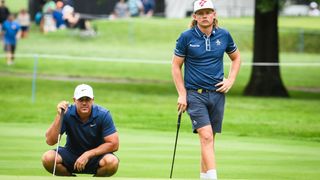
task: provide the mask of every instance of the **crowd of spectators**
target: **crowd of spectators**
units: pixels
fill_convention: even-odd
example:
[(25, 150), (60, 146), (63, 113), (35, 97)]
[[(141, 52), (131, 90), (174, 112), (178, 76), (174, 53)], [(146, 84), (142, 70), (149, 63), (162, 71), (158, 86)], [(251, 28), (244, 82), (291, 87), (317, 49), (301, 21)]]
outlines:
[(114, 8), (114, 10), (111, 16), (110, 15), (110, 19), (124, 18), (133, 17), (152, 17), (154, 14), (155, 4), (155, 0), (119, 0), (116, 4)]
[[(73, 0), (45, 0), (45, 2), (42, 6), (40, 11), (36, 12), (34, 17), (34, 23), (39, 26), (41, 31), (45, 34), (59, 30), (68, 28), (75, 29), (79, 29), (88, 33), (91, 35), (95, 34), (95, 30), (91, 26), (89, 20), (82, 18), (80, 13), (75, 12), (74, 7)], [(31, 18), (28, 10), (22, 9), (16, 14), (11, 13), (4, 0), (0, 0), (0, 24), (1, 38), (3, 42), (6, 55), (6, 61), (8, 65), (12, 65), (14, 62), (15, 56), (14, 56), (17, 46), (18, 39), (22, 39), (27, 37), (31, 23)], [(135, 17), (153, 17), (155, 5), (155, 0), (119, 0), (114, 7), (114, 10), (108, 19), (113, 19)]]
[(35, 22), (39, 25), (42, 32), (44, 33), (53, 32), (59, 29), (71, 28), (73, 29), (77, 28), (84, 31), (90, 31), (92, 30), (90, 24), (86, 19), (82, 18), (81, 17), (80, 13), (75, 12), (72, 1), (64, 1), (60, 0), (56, 1), (51, 0), (47, 0), (43, 6), (41, 11), (37, 12), (35, 16)]

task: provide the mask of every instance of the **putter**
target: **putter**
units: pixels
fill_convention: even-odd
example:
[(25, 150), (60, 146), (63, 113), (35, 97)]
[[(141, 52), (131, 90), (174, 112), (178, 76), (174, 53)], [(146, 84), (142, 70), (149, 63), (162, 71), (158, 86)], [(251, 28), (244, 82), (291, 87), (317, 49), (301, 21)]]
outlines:
[(172, 177), (173, 169), (175, 157), (177, 143), (179, 130), (180, 129), (180, 125), (182, 112), (180, 110), (178, 114), (177, 128), (175, 141), (174, 150), (172, 162), (170, 176), (170, 180)]
[(56, 149), (55, 158), (53, 172), (53, 176), (55, 176), (56, 168), (57, 159), (59, 147), (60, 145), (61, 133), (61, 129), (63, 118), (64, 112), (65, 110), (61, 108), (60, 119), (59, 129), (58, 127), (59, 130), (58, 141)]

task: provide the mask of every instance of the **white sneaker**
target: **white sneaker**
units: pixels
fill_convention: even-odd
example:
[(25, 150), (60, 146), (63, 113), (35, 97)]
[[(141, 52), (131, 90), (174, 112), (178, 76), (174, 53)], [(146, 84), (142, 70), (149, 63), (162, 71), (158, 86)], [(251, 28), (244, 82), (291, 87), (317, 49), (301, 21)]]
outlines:
[(9, 66), (13, 65), (15, 63), (12, 61), (8, 61), (7, 64)]

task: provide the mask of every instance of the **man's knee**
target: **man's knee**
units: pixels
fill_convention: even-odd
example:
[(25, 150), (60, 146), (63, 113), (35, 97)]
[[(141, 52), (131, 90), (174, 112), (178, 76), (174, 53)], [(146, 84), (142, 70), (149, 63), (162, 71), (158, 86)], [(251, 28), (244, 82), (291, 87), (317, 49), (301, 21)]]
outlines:
[(55, 151), (52, 150), (48, 150), (50, 151), (45, 152), (42, 157), (42, 162), (45, 163), (50, 163), (54, 161), (55, 157)]
[(109, 154), (105, 155), (100, 161), (99, 164), (102, 168), (102, 166), (114, 167), (118, 165), (119, 161), (117, 157), (115, 155), (111, 154)]
[(46, 152), (45, 152), (42, 157), (42, 163), (43, 165), (49, 172), (52, 171), (55, 158), (55, 151), (51, 150), (50, 150)]
[(97, 175), (107, 176), (111, 176), (117, 172), (119, 161), (117, 157), (115, 155), (111, 154), (107, 154), (99, 161), (99, 165), (100, 167), (98, 171)]
[(213, 142), (214, 140), (214, 135), (212, 131), (210, 126), (207, 126), (203, 128), (200, 128), (198, 131), (201, 143), (205, 144), (209, 144)]

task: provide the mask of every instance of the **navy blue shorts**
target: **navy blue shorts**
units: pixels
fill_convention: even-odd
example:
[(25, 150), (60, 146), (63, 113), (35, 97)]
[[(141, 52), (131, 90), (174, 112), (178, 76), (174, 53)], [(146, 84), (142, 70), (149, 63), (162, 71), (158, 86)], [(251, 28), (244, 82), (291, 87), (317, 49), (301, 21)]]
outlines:
[(197, 133), (197, 129), (209, 125), (211, 125), (212, 129), (214, 133), (221, 133), (222, 128), (222, 124), (224, 112), (225, 98), (225, 94), (218, 92), (213, 91), (207, 92), (198, 93), (197, 91), (193, 90), (188, 90), (187, 93), (187, 102), (188, 104), (187, 111), (190, 117), (192, 125), (193, 131), (195, 133)]
[(61, 147), (60, 145), (58, 152), (59, 154), (62, 158), (63, 164), (67, 169), (70, 173), (89, 174), (96, 174), (97, 170), (99, 166), (99, 162), (103, 157), (104, 155), (94, 157), (90, 159), (86, 165), (84, 170), (80, 172), (74, 169), (74, 165), (76, 161), (80, 156), (77, 155), (73, 153), (64, 147)]
[(28, 26), (21, 26), (21, 31), (26, 32), (30, 29), (29, 28)]
[(4, 47), (4, 51), (7, 52), (15, 53), (16, 45), (9, 44), (5, 44)]

